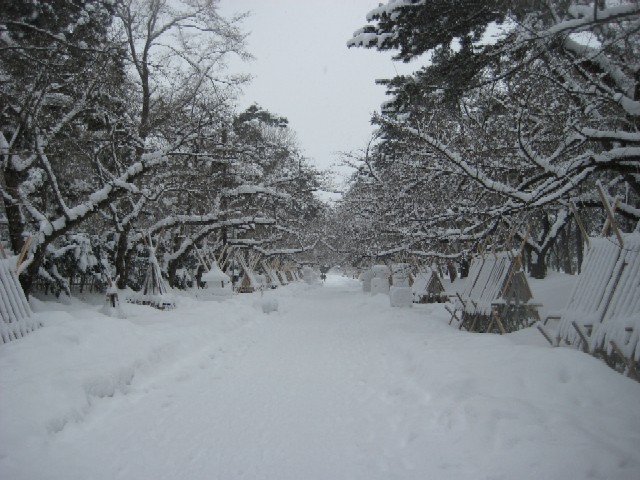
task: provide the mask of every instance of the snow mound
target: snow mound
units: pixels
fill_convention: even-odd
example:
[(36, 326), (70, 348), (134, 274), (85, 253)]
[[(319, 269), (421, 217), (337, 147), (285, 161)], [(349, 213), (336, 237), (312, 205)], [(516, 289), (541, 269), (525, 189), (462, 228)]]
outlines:
[(265, 299), (261, 302), (261, 306), (263, 313), (267, 314), (278, 311), (278, 307), (279, 305), (277, 299)]

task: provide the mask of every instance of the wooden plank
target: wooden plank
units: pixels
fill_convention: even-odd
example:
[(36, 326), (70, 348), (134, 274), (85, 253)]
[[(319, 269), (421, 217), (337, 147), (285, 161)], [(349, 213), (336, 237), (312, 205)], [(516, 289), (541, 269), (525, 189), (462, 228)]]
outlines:
[(505, 241), (505, 247), (508, 251), (512, 251), (513, 250), (512, 243), (513, 239), (515, 236), (517, 230), (517, 226), (514, 224), (511, 229), (507, 238)]
[(623, 260), (617, 273), (612, 286), (609, 291), (609, 295), (608, 296), (600, 319), (600, 323), (602, 323), (606, 317), (607, 312), (611, 304), (611, 302), (619, 283), (622, 276), (623, 272), (627, 266), (627, 262)]
[(452, 322), (454, 318), (459, 322), (462, 321), (457, 317), (455, 307), (452, 311), (447, 305), (445, 305), (445, 309), (452, 315), (448, 324), (451, 325)]
[(510, 264), (509, 269), (508, 275), (502, 286), (500, 294), (500, 298), (504, 298), (506, 293), (508, 290), (514, 275), (520, 268), (520, 258), (521, 257), (517, 256), (512, 259)]
[(495, 320), (502, 335), (506, 334), (506, 332), (499, 315), (497, 307), (493, 307), (492, 310), (492, 322)]
[(485, 333), (490, 333), (492, 326), (493, 328), (494, 319), (494, 315), (492, 314), (490, 318), (490, 321), (485, 331)]
[(577, 278), (576, 284), (564, 311), (559, 326), (558, 335), (569, 344), (574, 343), (579, 344), (579, 338), (571, 322), (583, 323), (583, 319), (595, 315), (599, 322), (601, 313), (606, 311), (605, 304), (609, 302), (611, 291), (610, 286), (615, 280), (616, 273), (620, 268), (620, 261), (623, 250), (618, 247), (617, 242), (602, 238), (594, 238), (591, 247), (586, 253), (581, 274)]
[(496, 316), (496, 321), (500, 330), (502, 335), (504, 335), (507, 333), (505, 329), (499, 316)]
[(455, 292), (456, 297), (457, 296), (463, 307), (461, 319), (459, 321), (460, 323), (458, 328), (461, 329), (463, 325), (464, 321), (464, 314), (466, 311), (466, 303), (462, 298), (458, 292)]
[(208, 273), (210, 270), (209, 266), (205, 261), (205, 260), (202, 255), (197, 246), (194, 243), (194, 249), (200, 262), (203, 266), (206, 272)]
[(578, 324), (575, 321), (571, 321), (572, 325), (578, 334), (584, 346), (582, 350), (586, 353), (590, 353), (589, 345), (587, 336), (584, 333)]
[(522, 257), (524, 253), (524, 250), (530, 234), (530, 226), (527, 226), (527, 229), (523, 238), (519, 251), (519, 256)]
[(8, 288), (11, 281), (9, 277), (9, 267), (3, 262), (0, 266), (0, 321), (4, 321), (6, 324), (10, 324), (12, 329), (15, 325), (12, 324), (20, 321), (22, 316), (12, 300), (12, 292)]
[(221, 248), (217, 258), (216, 259), (218, 264), (220, 265), (224, 262), (223, 261), (225, 258), (228, 247), (229, 249), (229, 244), (223, 244), (222, 248)]
[(15, 311), (18, 319), (29, 317), (31, 312), (28, 302), (20, 285), (18, 274), (10, 269), (6, 263), (1, 268), (3, 276), (6, 275), (5, 287), (12, 298), (12, 307)]
[(476, 325), (480, 317), (480, 316), (477, 312), (472, 315), (473, 320), (470, 327), (469, 327), (468, 331), (471, 331), (469, 332), (475, 331)]
[[(602, 231), (601, 236), (608, 236), (609, 229), (611, 228), (611, 222), (609, 218), (607, 218), (603, 227)], [(615, 214), (620, 204), (620, 199), (616, 198), (612, 207), (612, 212), (615, 216)]]
[(610, 340), (610, 344), (612, 347), (616, 354), (620, 356), (627, 367), (627, 376), (637, 381), (640, 381), (640, 376), (636, 368), (636, 362), (632, 359), (626, 357), (620, 348), (614, 340)]
[(536, 322), (536, 327), (538, 330), (544, 337), (549, 343), (552, 347), (555, 346), (553, 341), (550, 335), (544, 327), (543, 325), (538, 322), (537, 324)]
[[(543, 324), (544, 326), (545, 324), (545, 327), (549, 320), (561, 320), (561, 315), (549, 315), (544, 319)], [(540, 307), (543, 305), (541, 304), (537, 304), (534, 306)]]
[(31, 241), (31, 236), (29, 236), (25, 242), (22, 248), (17, 261), (16, 266), (17, 271), (24, 260), (24, 259), (26, 255), (29, 245)]

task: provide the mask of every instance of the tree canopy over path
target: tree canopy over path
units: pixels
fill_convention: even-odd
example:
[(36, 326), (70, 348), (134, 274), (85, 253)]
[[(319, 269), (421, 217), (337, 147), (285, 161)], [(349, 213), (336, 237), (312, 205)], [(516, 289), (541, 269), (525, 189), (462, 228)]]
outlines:
[(367, 24), (357, 30), (346, 45), (395, 52), (395, 58), (407, 62), (420, 58), (422, 65), (413, 75), (378, 81), (386, 86), (390, 98), (371, 122), (379, 126), (378, 134), (362, 152), (346, 155), (347, 163), (357, 169), (337, 215), (357, 220), (347, 223), (343, 221), (338, 236), (347, 239), (355, 258), (386, 257), (400, 254), (463, 260), (489, 243), (498, 249), (508, 249), (511, 238), (525, 243), (531, 275), (544, 279), (548, 265), (571, 273), (579, 269), (582, 258), (582, 238), (572, 208), (576, 203), (590, 233), (600, 230), (605, 217), (596, 186), (602, 184), (608, 203), (615, 204), (622, 230), (630, 232), (637, 228), (640, 210), (639, 146), (640, 80), (638, 73), (640, 5), (637, 0), (587, 2), (574, 0), (491, 1), (461, 0), (388, 0), (366, 14)]

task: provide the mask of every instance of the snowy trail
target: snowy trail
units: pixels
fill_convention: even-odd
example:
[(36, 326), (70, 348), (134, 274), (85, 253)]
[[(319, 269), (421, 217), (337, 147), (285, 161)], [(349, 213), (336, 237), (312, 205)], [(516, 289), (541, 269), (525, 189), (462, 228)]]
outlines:
[(32, 462), (12, 471), (13, 479), (377, 479), (588, 478), (637, 479), (640, 468), (637, 447), (640, 436), (640, 415), (634, 406), (640, 389), (637, 384), (613, 374), (597, 361), (574, 352), (519, 344), (518, 338), (465, 334), (447, 326), (440, 306), (421, 306), (407, 310), (390, 308), (386, 296), (368, 297), (359, 292), (357, 283), (332, 276), (326, 286), (314, 288), (298, 285), (267, 294), (277, 296), (281, 311), (266, 316), (257, 310), (251, 322), (192, 352), (166, 371), (134, 379), (128, 392), (101, 400), (81, 422), (72, 423), (54, 434)]
[[(119, 400), (119, 404), (76, 428), (70, 426), (61, 433), (62, 451), (51, 450), (51, 462), (59, 464), (60, 472), (68, 472), (69, 462), (74, 462), (78, 478), (206, 478), (248, 478), (334, 478), (338, 475), (375, 478), (376, 472), (388, 475), (398, 468), (391, 452), (379, 445), (380, 437), (390, 437), (398, 427), (398, 415), (405, 406), (398, 404), (400, 388), (386, 385), (393, 368), (388, 363), (390, 340), (361, 317), (361, 305), (355, 304), (346, 310), (342, 297), (348, 300), (354, 291), (344, 292), (330, 285), (323, 289), (317, 289), (302, 302), (283, 302), (281, 315), (269, 315), (227, 339), (228, 347), (217, 347), (196, 357), (181, 370)], [(128, 465), (97, 472), (95, 467), (105, 459), (126, 459)], [(74, 459), (65, 459), (62, 453), (74, 452)], [(92, 431), (90, 444), (86, 442), (86, 430)], [(60, 478), (55, 469), (50, 471), (52, 478)]]

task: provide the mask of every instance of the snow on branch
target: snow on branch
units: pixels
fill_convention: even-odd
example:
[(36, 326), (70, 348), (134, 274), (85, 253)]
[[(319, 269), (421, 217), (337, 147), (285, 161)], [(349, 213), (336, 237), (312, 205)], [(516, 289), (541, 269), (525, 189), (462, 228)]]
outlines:
[(289, 256), (310, 251), (314, 250), (316, 246), (317, 242), (314, 242), (312, 245), (304, 246), (297, 248), (266, 249), (258, 247), (254, 247), (254, 250), (258, 251), (263, 255), (267, 257), (280, 255)]
[(235, 219), (223, 220), (208, 224), (198, 232), (190, 237), (183, 240), (180, 246), (174, 251), (164, 255), (164, 260), (168, 262), (178, 259), (193, 248), (198, 242), (213, 232), (226, 227), (240, 227), (248, 225), (272, 225), (276, 223), (275, 219), (268, 217), (243, 217)]
[(292, 196), (284, 192), (277, 191), (276, 189), (260, 185), (244, 184), (232, 189), (225, 189), (223, 192), (223, 196), (228, 198), (233, 197), (248, 195), (264, 194), (283, 199), (290, 199)]
[(430, 135), (415, 128), (406, 126), (399, 126), (405, 131), (419, 138), (443, 155), (449, 161), (463, 170), (468, 177), (473, 179), (487, 189), (513, 198), (524, 203), (530, 202), (534, 200), (534, 196), (529, 193), (518, 191), (506, 184), (496, 180), (485, 174), (478, 168), (471, 166), (468, 162), (464, 160), (460, 154), (451, 150), (445, 145)]
[[(397, 28), (390, 32), (381, 32), (376, 30), (371, 26), (367, 26), (354, 32), (352, 39), (347, 42), (347, 47), (354, 47), (361, 46), (369, 48), (373, 47), (382, 48), (384, 44), (394, 41), (398, 38), (398, 33)], [(399, 16), (399, 9), (407, 7), (416, 7), (426, 5), (426, 0), (389, 0), (387, 4), (380, 4), (377, 8), (370, 10), (366, 16), (367, 23), (386, 18), (394, 20)]]

